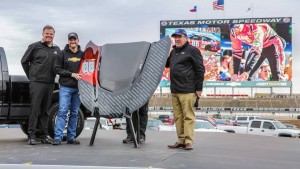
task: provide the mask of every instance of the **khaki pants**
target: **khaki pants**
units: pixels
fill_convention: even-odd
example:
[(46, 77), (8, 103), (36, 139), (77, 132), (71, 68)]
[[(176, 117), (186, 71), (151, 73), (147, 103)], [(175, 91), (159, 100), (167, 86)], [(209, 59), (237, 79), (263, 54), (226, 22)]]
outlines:
[(196, 99), (196, 97), (195, 93), (172, 93), (172, 102), (174, 117), (175, 118), (176, 130), (178, 138), (177, 142), (180, 144), (185, 144), (189, 143), (193, 144), (194, 140), (194, 135), (195, 119), (195, 115), (193, 107)]

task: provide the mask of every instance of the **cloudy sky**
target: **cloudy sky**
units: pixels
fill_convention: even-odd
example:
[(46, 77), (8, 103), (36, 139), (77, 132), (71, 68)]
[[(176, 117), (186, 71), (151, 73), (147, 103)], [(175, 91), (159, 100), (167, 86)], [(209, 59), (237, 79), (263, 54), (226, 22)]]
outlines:
[[(9, 70), (11, 74), (24, 74), (20, 64), (20, 60), (28, 45), (41, 39), (42, 28), (47, 24), (52, 25), (56, 30), (54, 43), (63, 48), (67, 40), (67, 34), (72, 31), (77, 32), (79, 36), (81, 46), (85, 46), (87, 42), (91, 40), (98, 45), (102, 45), (106, 43), (118, 43), (123, 42), (146, 41), (152, 42), (159, 40), (159, 36), (160, 20), (178, 20), (201, 19), (253, 18), (270, 17), (293, 17), (293, 57), (294, 64), (293, 71), (293, 93), (300, 93), (300, 77), (296, 75), (300, 73), (300, 66), (296, 66), (300, 61), (300, 39), (299, 12), (300, 0), (224, 0), (225, 4), (225, 11), (216, 11), (212, 9), (212, 2), (215, 0), (84, 0), (53, 0), (49, 1), (31, 0), (1, 0), (0, 5), (0, 46), (4, 47), (9, 63)], [(196, 4), (199, 12), (195, 13), (188, 12)], [(251, 10), (247, 12), (249, 6)]]

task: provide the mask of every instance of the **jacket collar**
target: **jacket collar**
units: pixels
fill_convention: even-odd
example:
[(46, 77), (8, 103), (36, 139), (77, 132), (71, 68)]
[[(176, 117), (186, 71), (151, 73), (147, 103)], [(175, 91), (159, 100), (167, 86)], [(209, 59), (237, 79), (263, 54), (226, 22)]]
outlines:
[(179, 51), (185, 48), (189, 45), (189, 44), (188, 40), (184, 45), (180, 47), (176, 47), (176, 45), (173, 45), (173, 49), (175, 49), (175, 51)]
[[(65, 48), (63, 49), (69, 52), (73, 53), (74, 52), (70, 50), (69, 45), (70, 44), (66, 44)], [(79, 46), (78, 44), (78, 48), (76, 53), (80, 52), (81, 50), (80, 44)]]
[[(45, 39), (41, 39), (41, 41), (40, 42), (44, 45), (48, 47), (48, 45), (46, 41), (43, 40)], [(49, 47), (53, 47), (56, 46), (53, 42), (52, 42)]]

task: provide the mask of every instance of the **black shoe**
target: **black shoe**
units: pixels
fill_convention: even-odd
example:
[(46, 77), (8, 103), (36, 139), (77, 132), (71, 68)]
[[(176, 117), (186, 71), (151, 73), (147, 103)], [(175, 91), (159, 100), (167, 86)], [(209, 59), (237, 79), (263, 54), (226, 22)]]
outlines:
[(61, 141), (57, 139), (54, 139), (53, 143), (51, 144), (54, 145), (60, 145), (61, 143)]
[(75, 139), (71, 139), (73, 140), (69, 140), (68, 139), (67, 144), (80, 144), (80, 142)]
[(36, 140), (32, 138), (28, 140), (28, 144), (31, 145), (36, 145)]
[(124, 144), (133, 143), (133, 138), (132, 140), (131, 134), (128, 134), (126, 138), (126, 139), (123, 140), (123, 142)]
[(63, 141), (67, 141), (67, 136), (65, 135), (63, 135), (62, 141), (65, 142)]
[(47, 138), (42, 138), (41, 141), (42, 144), (51, 144), (51, 141)]
[(143, 144), (144, 144), (146, 139), (145, 135), (140, 135), (140, 143)]

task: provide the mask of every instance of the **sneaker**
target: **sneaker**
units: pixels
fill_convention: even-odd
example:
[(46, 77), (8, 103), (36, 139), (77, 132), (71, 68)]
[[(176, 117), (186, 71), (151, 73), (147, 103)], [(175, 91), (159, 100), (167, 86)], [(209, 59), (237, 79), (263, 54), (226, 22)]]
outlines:
[(145, 135), (140, 135), (140, 143), (143, 144), (145, 143)]
[(42, 138), (41, 141), (42, 144), (51, 144), (51, 141), (47, 138)]
[(36, 140), (32, 138), (28, 140), (28, 144), (31, 145), (36, 145)]
[(60, 145), (61, 143), (61, 141), (57, 139), (54, 139), (53, 143), (51, 144), (54, 145)]
[(80, 142), (75, 139), (71, 139), (73, 140), (69, 140), (68, 139), (67, 144), (80, 144)]
[(126, 138), (126, 139), (123, 140), (123, 142), (124, 144), (133, 143), (133, 138), (132, 140), (131, 134), (128, 134)]

